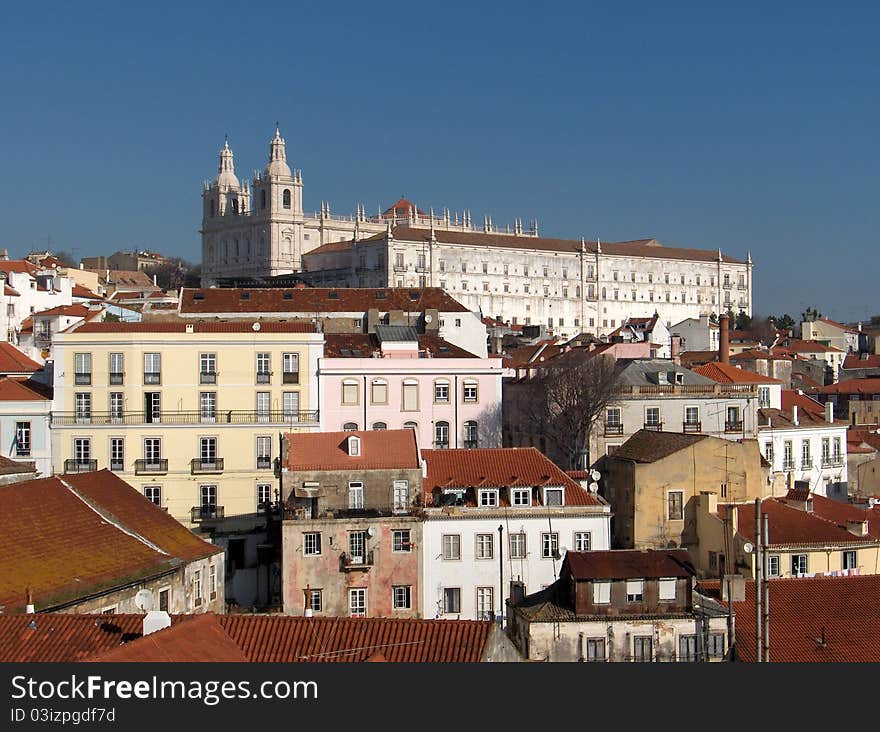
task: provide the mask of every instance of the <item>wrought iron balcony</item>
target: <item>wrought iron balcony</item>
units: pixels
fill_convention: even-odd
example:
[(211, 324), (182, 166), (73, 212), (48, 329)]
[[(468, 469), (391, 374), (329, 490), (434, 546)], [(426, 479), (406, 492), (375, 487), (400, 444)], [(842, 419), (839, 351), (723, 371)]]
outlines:
[(623, 423), (610, 423), (606, 422), (604, 425), (604, 436), (616, 436), (623, 435)]
[(319, 415), (318, 410), (294, 412), (282, 410), (251, 411), (247, 410), (217, 411), (215, 417), (210, 417), (198, 410), (191, 411), (163, 411), (160, 416), (153, 412), (127, 412), (123, 414), (106, 412), (51, 412), (51, 426), (67, 426), (84, 424), (99, 425), (137, 425), (157, 423), (175, 425), (198, 424), (208, 422), (220, 424), (269, 424), (288, 425), (302, 423), (318, 423)]
[(163, 474), (168, 472), (168, 459), (153, 459), (149, 460), (143, 459), (137, 459), (135, 462), (135, 475), (154, 474)]
[(97, 470), (97, 460), (85, 460), (69, 459), (64, 461), (64, 473), (76, 473), (93, 472)]
[(124, 374), (121, 372), (109, 372), (109, 385), (122, 385), (124, 382)]
[(271, 372), (256, 372), (256, 384), (266, 384), (270, 383), (271, 379)]
[(299, 384), (299, 372), (283, 372), (282, 383), (285, 384)]
[(793, 460), (783, 460), (782, 470), (788, 472), (795, 470), (795, 464)]
[(144, 372), (143, 379), (144, 379), (143, 384), (161, 384), (161, 376), (160, 372)]
[(463, 442), (463, 447), (466, 449), (474, 449), (478, 448), (478, 439), (471, 440), (465, 439)]
[(258, 456), (256, 463), (257, 469), (263, 470), (264, 469), (272, 469), (272, 458), (268, 456)]
[(842, 455), (836, 455), (831, 457), (823, 459), (822, 463), (822, 467), (825, 468), (842, 467), (844, 463)]
[(199, 381), (200, 384), (216, 384), (217, 380), (217, 372), (200, 372)]
[(372, 567), (374, 559), (373, 551), (369, 550), (360, 555), (344, 553), (340, 554), (340, 571), (349, 571), (368, 570)]
[(810, 469), (813, 467), (813, 463), (812, 459), (805, 459), (807, 460), (802, 460), (801, 465), (801, 469), (806, 470), (806, 469)]
[(701, 432), (701, 421), (692, 422), (694, 421), (684, 421), (683, 424), (683, 433), (697, 433)]
[(725, 432), (741, 432), (743, 429), (743, 424), (742, 420), (738, 421), (725, 421)]
[(124, 461), (120, 460), (111, 459), (109, 463), (109, 467), (111, 471), (124, 472)]
[(91, 373), (75, 373), (75, 385), (90, 385), (92, 380), (91, 377)]
[(224, 506), (214, 505), (206, 505), (202, 506), (196, 506), (191, 508), (191, 523), (203, 523), (213, 521), (219, 521), (225, 519), (225, 510)]
[(662, 431), (663, 427), (663, 422), (654, 422), (650, 423), (646, 422), (643, 426), (644, 430)]
[(219, 473), (224, 471), (224, 458), (214, 458), (213, 460), (209, 460), (200, 458), (195, 458), (191, 460), (191, 474)]

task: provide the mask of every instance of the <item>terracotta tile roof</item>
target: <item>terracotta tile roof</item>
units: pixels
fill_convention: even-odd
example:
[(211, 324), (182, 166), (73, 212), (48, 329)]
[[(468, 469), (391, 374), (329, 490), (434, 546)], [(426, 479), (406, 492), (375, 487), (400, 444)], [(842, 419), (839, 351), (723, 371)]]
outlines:
[(706, 364), (718, 360), (718, 350), (708, 350), (698, 351), (685, 351), (680, 354), (681, 365), (692, 370), (694, 366)]
[(431, 663), (459, 662), (464, 663), (480, 662), (483, 657), (496, 626), (490, 621), (317, 617), (225, 615), (218, 618), (226, 632), (244, 652), (249, 661), (261, 663), (322, 662), (360, 662), (368, 660), (379, 651), (388, 662)]
[[(373, 308), (383, 312), (398, 310), (409, 312), (421, 312), (427, 309), (436, 309), (441, 312), (468, 312), (467, 308), (439, 288), (212, 288), (198, 289), (184, 288), (181, 295), (180, 314), (193, 314), (254, 313), (275, 314), (337, 312), (349, 312), (364, 313)], [(241, 296), (247, 292), (246, 300)]]
[(685, 550), (646, 550), (612, 550), (583, 552), (567, 551), (564, 561), (572, 577), (579, 580), (598, 579), (609, 579), (687, 577), (695, 576), (695, 572), (689, 552)]
[(36, 478), (36, 472), (35, 462), (17, 461), (0, 454), (0, 475), (11, 475), (33, 473)]
[[(203, 541), (107, 469), (92, 473), (40, 479), (0, 486), (0, 515), (4, 515), (4, 526), (0, 536), (0, 602), (10, 611), (24, 605), (26, 588), (32, 586), (37, 609), (55, 606), (132, 578), (149, 576), (171, 569), (176, 561), (211, 556), (223, 549)], [(103, 516), (88, 506), (83, 499), (90, 501), (104, 511)], [(108, 519), (111, 514), (124, 531)], [(147, 543), (151, 542), (163, 550), (158, 551)], [(137, 539), (131, 532), (148, 540)]]
[(793, 411), (783, 410), (772, 408), (759, 408), (758, 413), (758, 431), (788, 429), (806, 429), (827, 428), (832, 426), (841, 427), (848, 426), (846, 420), (836, 420), (832, 423), (826, 422), (824, 412), (818, 413), (813, 411), (801, 412), (799, 407), (798, 424), (794, 425), (793, 416)]
[[(570, 240), (541, 237), (435, 229), (435, 234), (438, 242), (466, 246), (478, 246), (527, 249), (549, 251), (581, 252), (582, 240)], [(624, 242), (601, 242), (602, 254), (632, 257), (658, 258), (680, 260), (718, 262), (718, 249), (708, 250), (667, 247), (652, 239), (642, 239)], [(430, 230), (404, 226), (393, 226), (392, 233), (395, 240), (419, 242), (429, 239), (431, 235)], [(587, 253), (596, 254), (598, 246), (597, 242), (586, 241), (585, 245)], [(731, 263), (746, 264), (742, 261), (722, 254), (724, 262)], [(372, 237), (373, 240), (383, 240), (387, 234), (381, 233)]]
[(867, 378), (848, 379), (837, 383), (819, 387), (815, 389), (818, 394), (875, 394), (880, 393), (880, 378), (876, 377), (865, 377)]
[(699, 366), (695, 366), (692, 371), (720, 383), (783, 384), (781, 380), (771, 377), (762, 375), (728, 364), (713, 362)]
[(73, 297), (77, 297), (89, 299), (100, 299), (100, 296), (82, 285), (77, 283), (72, 287), (72, 291), (71, 293)]
[[(162, 321), (122, 322), (99, 322), (83, 323), (73, 328), (74, 332), (83, 333), (186, 333), (187, 326), (193, 326), (193, 333), (232, 333), (253, 332), (253, 324), (250, 320), (243, 319), (232, 321), (209, 321), (187, 320)], [(260, 320), (260, 332), (277, 333), (312, 333), (317, 331), (315, 325), (308, 321), (291, 320), (283, 321), (274, 321)]]
[(88, 316), (91, 312), (87, 305), (79, 304), (59, 306), (42, 311), (33, 313), (32, 317), (37, 318), (61, 316), (79, 317), (84, 318)]
[(774, 353), (778, 352), (783, 354), (816, 353), (845, 353), (841, 349), (815, 341), (792, 338), (786, 340), (781, 344), (771, 349)]
[(797, 405), (800, 413), (808, 413), (820, 418), (824, 421), (825, 409), (823, 405), (810, 397), (795, 390), (781, 389), (781, 405), (783, 410), (788, 413), (792, 413), (792, 407)]
[(880, 354), (856, 354), (852, 353), (847, 355), (844, 360), (843, 365), (843, 369), (857, 369), (880, 368)]
[(653, 463), (689, 447), (707, 438), (708, 435), (667, 432), (641, 429), (637, 432), (618, 448), (608, 457), (614, 459), (632, 460), (639, 463)]
[(16, 290), (8, 285), (4, 284), (4, 296), (10, 296), (15, 297), (20, 296), (20, 293)]
[(13, 345), (5, 341), (0, 341), (0, 373), (30, 373), (43, 369), (41, 365), (31, 359)]
[[(324, 336), (325, 340), (324, 353), (324, 358), (367, 358), (380, 351), (380, 345), (375, 335), (369, 334), (328, 334)], [(418, 335), (418, 347), (420, 351), (430, 352), (432, 357), (443, 358), (478, 358), (477, 356), (437, 336), (436, 335)]]
[[(603, 501), (587, 491), (535, 448), (494, 448), (422, 450), (422, 456), (427, 464), (427, 475), (423, 481), (423, 485), (426, 501), (434, 500), (447, 488), (514, 487), (564, 486), (564, 505), (581, 506), (596, 506), (605, 505)], [(533, 505), (542, 506), (542, 491), (533, 491)], [(468, 504), (473, 505), (473, 490), (467, 497)], [(501, 495), (501, 505), (507, 505), (507, 496)]]
[[(860, 537), (853, 534), (833, 521), (822, 517), (816, 512), (811, 513), (788, 505), (781, 499), (767, 499), (761, 502), (761, 511), (769, 516), (770, 547), (790, 547), (836, 545), (845, 544), (863, 544), (867, 541), (876, 541), (870, 537)], [(755, 542), (755, 507), (752, 503), (738, 505), (738, 533), (751, 542)], [(814, 495), (814, 508), (817, 500), (823, 497)]]
[(136, 287), (148, 289), (157, 289), (153, 282), (152, 277), (140, 270), (109, 270), (109, 274), (106, 270), (93, 270), (103, 275), (107, 283), (118, 287), (122, 286), (127, 287)]
[(404, 197), (402, 197), (382, 213), (382, 217), (388, 219), (396, 217), (408, 217), (411, 211), (415, 210), (418, 216), (429, 215), (418, 209), (414, 204)]
[(248, 662), (248, 659), (239, 647), (225, 632), (217, 616), (212, 613), (196, 615), (185, 623), (175, 622), (169, 627), (138, 638), (88, 659), (92, 661), (105, 662)]
[(792, 382), (799, 382), (804, 387), (815, 390), (822, 385), (817, 382), (805, 374), (792, 373)]
[(25, 273), (33, 275), (39, 272), (39, 267), (26, 260), (0, 260), (0, 272), (13, 273)]
[(33, 332), (33, 320), (31, 316), (29, 316), (23, 320), (20, 327), (19, 332), (24, 333)]
[(0, 401), (51, 401), (52, 396), (46, 393), (45, 389), (36, 390), (32, 387), (34, 383), (29, 380), (12, 378), (5, 376), (0, 376)]
[[(414, 429), (382, 430), (312, 433), (287, 433), (285, 437), (288, 447), (286, 463), (290, 471), (352, 470), (411, 469), (420, 467), (417, 442)], [(360, 437), (360, 456), (348, 455), (348, 438), (353, 436)]]
[[(880, 575), (863, 575), (848, 577), (837, 577), (774, 579), (768, 583), (771, 613), (770, 636), (770, 657), (772, 662), (804, 663), (809, 662), (880, 662), (880, 625), (877, 621), (877, 600), (880, 595)], [(735, 602), (737, 654), (742, 661), (755, 662), (755, 590), (753, 581), (746, 581), (745, 602)], [(718, 597), (718, 582), (699, 583), (701, 590)]]
[[(835, 500), (816, 494), (812, 494), (813, 514), (834, 524), (841, 529), (847, 530), (848, 522), (868, 521), (868, 533), (870, 537), (880, 540), (880, 510), (862, 508), (853, 504)], [(784, 504), (791, 500), (795, 501), (800, 500), (797, 496), (787, 496), (778, 500)], [(772, 540), (773, 535), (772, 528), (770, 535)]]
[(872, 454), (878, 452), (878, 449), (873, 447), (861, 444), (861, 441), (857, 440), (854, 441), (847, 439), (847, 455), (856, 454)]
[[(343, 241), (328, 242), (306, 252), (304, 256), (318, 255), (351, 250), (355, 241), (351, 240), (341, 240)], [(372, 240), (374, 237), (370, 237)]]
[(779, 360), (792, 360), (792, 357), (785, 354), (773, 353), (768, 350), (754, 349), (748, 349), (738, 353), (729, 356), (730, 361), (751, 361), (764, 360), (768, 361)]
[(872, 427), (858, 426), (850, 426), (847, 432), (847, 440), (866, 444), (880, 451), (880, 435)]

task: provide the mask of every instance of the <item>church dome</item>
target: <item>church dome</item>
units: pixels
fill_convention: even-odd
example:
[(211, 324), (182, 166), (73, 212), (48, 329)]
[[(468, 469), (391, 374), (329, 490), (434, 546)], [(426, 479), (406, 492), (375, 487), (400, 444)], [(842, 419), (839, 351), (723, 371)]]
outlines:
[(275, 136), (270, 143), (270, 153), (269, 162), (265, 170), (265, 174), (269, 176), (292, 177), (291, 170), (286, 161), (286, 149), (285, 140), (281, 137), (279, 128), (276, 124)]
[(233, 153), (228, 144), (228, 139), (224, 141), (224, 146), (220, 153), (220, 163), (217, 177), (215, 183), (219, 187), (228, 187), (236, 189), (240, 189), (240, 183), (234, 172)]

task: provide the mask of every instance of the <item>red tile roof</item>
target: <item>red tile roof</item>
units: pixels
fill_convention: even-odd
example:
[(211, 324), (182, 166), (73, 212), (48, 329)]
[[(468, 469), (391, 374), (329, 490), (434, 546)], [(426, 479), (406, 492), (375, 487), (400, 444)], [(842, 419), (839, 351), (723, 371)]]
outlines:
[(25, 273), (33, 275), (39, 271), (39, 267), (26, 260), (0, 260), (0, 272), (13, 273)]
[(633, 435), (608, 457), (612, 460), (630, 460), (640, 463), (652, 463), (689, 447), (707, 438), (709, 435), (701, 434), (670, 432), (641, 429)]
[[(545, 456), (533, 447), (523, 448), (496, 448), (423, 450), (422, 455), (427, 464), (427, 475), (422, 483), (427, 502), (447, 488), (524, 487), (563, 486), (565, 505), (582, 506), (593, 506), (604, 505), (603, 501), (587, 491)], [(540, 506), (542, 500), (541, 491), (533, 491), (533, 505)], [(501, 505), (505, 505), (508, 497), (501, 495)]]
[(783, 343), (771, 349), (775, 353), (789, 354), (808, 353), (845, 353), (841, 349), (815, 341), (792, 338), (793, 339), (786, 339)]
[(93, 292), (84, 286), (80, 284), (75, 284), (72, 288), (72, 296), (77, 297), (91, 299), (100, 299), (99, 295)]
[(583, 552), (567, 551), (564, 561), (573, 577), (580, 580), (599, 579), (691, 577), (696, 573), (689, 552), (685, 550), (645, 550), (612, 550)]
[(20, 296), (20, 293), (16, 290), (8, 285), (4, 284), (4, 295), (13, 297)]
[[(811, 496), (813, 507), (813, 514), (834, 524), (840, 528), (846, 530), (849, 522), (868, 521), (868, 532), (870, 537), (880, 540), (880, 511), (862, 508), (849, 503), (835, 500), (819, 495), (814, 494)], [(778, 499), (782, 503), (787, 503), (787, 497)], [(773, 535), (771, 530), (771, 540)]]
[(62, 316), (79, 317), (83, 318), (87, 317), (90, 313), (97, 314), (96, 311), (90, 311), (87, 305), (79, 304), (59, 306), (42, 311), (33, 313), (31, 317), (47, 317)]
[[(372, 357), (373, 353), (380, 352), (381, 348), (377, 337), (372, 334), (329, 334), (325, 335), (324, 357), (329, 358)], [(443, 358), (477, 358), (477, 356), (435, 335), (418, 335), (418, 350), (430, 353), (432, 357)]]
[[(149, 576), (173, 568), (175, 559), (186, 561), (219, 553), (223, 550), (200, 539), (164, 511), (108, 470), (25, 481), (0, 487), (0, 515), (4, 516), (3, 530), (0, 534), (0, 602), (10, 611), (25, 605), (26, 587), (31, 586), (38, 609), (59, 605), (134, 577)], [(85, 499), (99, 507), (103, 515), (90, 508)], [(146, 542), (151, 542), (164, 551), (158, 551)], [(108, 520), (111, 513), (118, 526)]]
[[(876, 540), (869, 537), (860, 537), (853, 534), (833, 521), (822, 517), (815, 511), (811, 513), (788, 505), (781, 499), (765, 499), (761, 505), (761, 511), (769, 516), (770, 547), (800, 547), (848, 544), (862, 544)], [(738, 532), (749, 541), (755, 542), (755, 507), (753, 503), (738, 505)], [(814, 508), (817, 501), (822, 496), (814, 496)]]
[(0, 376), (0, 401), (51, 401), (52, 397), (43, 389), (37, 391), (32, 387), (34, 383), (26, 379), (18, 379), (5, 376)]
[(720, 383), (783, 384), (781, 380), (771, 377), (762, 375), (728, 364), (713, 362), (693, 367), (692, 371)]
[[(774, 579), (769, 582), (770, 616), (770, 658), (772, 662), (804, 663), (809, 662), (880, 662), (880, 625), (877, 621), (877, 605), (880, 594), (880, 574), (847, 577), (837, 577)], [(753, 581), (747, 581), (744, 601), (735, 603), (737, 655), (743, 661), (752, 662), (756, 661), (755, 644), (755, 590)], [(717, 597), (718, 585), (718, 581), (699, 584), (700, 589)]]
[(388, 219), (396, 217), (408, 217), (411, 211), (415, 210), (418, 216), (423, 216), (428, 214), (418, 209), (414, 204), (404, 197), (402, 197), (382, 213), (382, 217)]
[(42, 369), (42, 366), (28, 357), (12, 344), (5, 341), (0, 341), (0, 373), (31, 373)]
[[(414, 469), (420, 466), (417, 442), (414, 429), (382, 430), (312, 433), (287, 433), (285, 437), (288, 447), (286, 463), (290, 471), (313, 471), (403, 469)], [(353, 436), (360, 438), (360, 456), (348, 455), (348, 439)]]
[(782, 409), (786, 412), (791, 413), (793, 406), (797, 405), (800, 412), (811, 414), (824, 420), (825, 410), (825, 406), (806, 395), (795, 390), (783, 389), (781, 392), (781, 403)]
[(880, 378), (876, 377), (865, 377), (867, 378), (848, 379), (834, 384), (818, 387), (815, 391), (820, 394), (873, 394), (880, 393)]
[(827, 318), (819, 318), (818, 320), (838, 328), (846, 332), (850, 333), (855, 334), (859, 333), (858, 329), (852, 327)]
[(857, 369), (880, 368), (880, 354), (865, 354), (861, 355), (852, 353), (847, 355), (844, 360), (843, 365), (843, 369)]
[(212, 613), (205, 613), (194, 617), (186, 622), (172, 622), (171, 626), (130, 641), (89, 659), (90, 661), (109, 662), (247, 662), (248, 659), (239, 647), (225, 632), (217, 616)]
[(718, 360), (718, 350), (707, 350), (695, 351), (685, 351), (680, 354), (681, 365), (687, 368), (692, 368), (696, 365), (701, 365)]
[[(216, 321), (180, 320), (172, 321), (112, 322), (91, 322), (83, 323), (75, 327), (74, 332), (84, 333), (186, 333), (188, 325), (193, 328), (193, 333), (231, 333), (254, 332), (252, 320)], [(278, 333), (312, 333), (317, 331), (315, 325), (308, 321), (293, 320), (275, 321), (259, 320), (259, 332)]]
[[(373, 308), (383, 312), (398, 310), (409, 312), (421, 312), (427, 309), (436, 309), (441, 312), (468, 312), (467, 308), (439, 288), (214, 288), (196, 289), (184, 288), (181, 295), (180, 314), (260, 313), (281, 315), (294, 313), (349, 312), (364, 313)], [(242, 293), (248, 293), (247, 299), (242, 298)]]
[(31, 461), (19, 461), (0, 455), (0, 475), (11, 475), (31, 473), (36, 477), (36, 472), (35, 462)]
[(782, 360), (792, 360), (792, 357), (787, 355), (758, 349), (748, 349), (739, 353), (728, 356), (731, 361)]

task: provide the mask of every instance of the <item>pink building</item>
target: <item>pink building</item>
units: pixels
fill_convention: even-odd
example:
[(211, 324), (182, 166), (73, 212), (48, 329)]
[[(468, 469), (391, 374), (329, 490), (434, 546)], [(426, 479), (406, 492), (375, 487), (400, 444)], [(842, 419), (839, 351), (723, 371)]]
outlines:
[(415, 429), (419, 448), (457, 448), (496, 447), (501, 445), (502, 361), (497, 358), (480, 358), (434, 335), (419, 335), (413, 327), (377, 325), (375, 334), (325, 334), (325, 356), (319, 360), (318, 375), (321, 398), (321, 426), (323, 431)]

